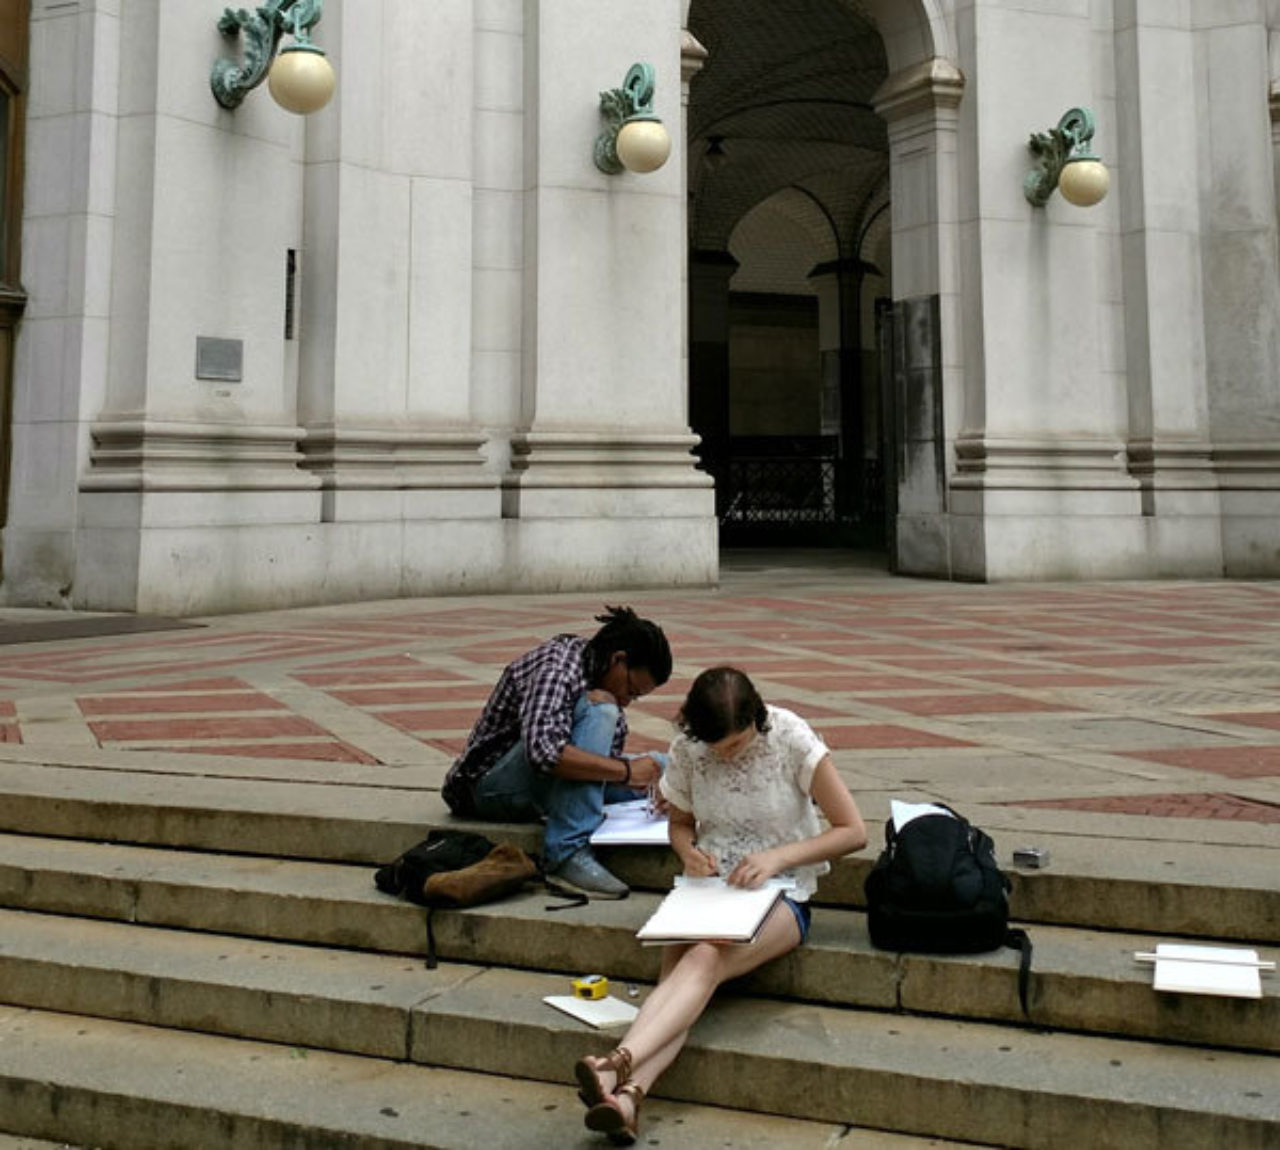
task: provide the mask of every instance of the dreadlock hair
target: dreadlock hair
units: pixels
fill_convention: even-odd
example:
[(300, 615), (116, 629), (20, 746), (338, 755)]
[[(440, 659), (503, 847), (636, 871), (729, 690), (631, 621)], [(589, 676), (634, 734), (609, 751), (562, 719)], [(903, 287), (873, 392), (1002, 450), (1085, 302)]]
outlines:
[(623, 651), (630, 669), (647, 671), (656, 686), (662, 686), (671, 676), (673, 659), (668, 642), (661, 627), (649, 620), (639, 617), (630, 607), (620, 606), (611, 607), (606, 604), (604, 613), (594, 617), (603, 625), (588, 642), (587, 647), (590, 654), (593, 680), (604, 673), (614, 652)]
[(702, 671), (694, 681), (676, 718), (676, 727), (688, 737), (709, 744), (753, 727), (762, 734), (769, 729), (768, 711), (762, 697), (746, 674), (734, 667), (722, 666)]

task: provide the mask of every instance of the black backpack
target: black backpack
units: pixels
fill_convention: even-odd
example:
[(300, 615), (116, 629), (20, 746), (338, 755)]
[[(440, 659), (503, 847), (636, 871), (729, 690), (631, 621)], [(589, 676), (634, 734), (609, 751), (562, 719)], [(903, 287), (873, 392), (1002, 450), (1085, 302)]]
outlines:
[(538, 874), (537, 864), (524, 851), (508, 844), (496, 845), (484, 836), (469, 832), (437, 829), (430, 831), (427, 839), (406, 851), (392, 863), (377, 869), (373, 880), (379, 890), (429, 908), (427, 918), (427, 967), (434, 969), (437, 963), (433, 921), (437, 909), (470, 907), (495, 900), (517, 891)]
[(914, 818), (898, 831), (891, 818), (885, 825), (886, 845), (865, 881), (870, 939), (876, 947), (889, 950), (942, 954), (967, 954), (993, 951), (1006, 946), (1020, 950), (1019, 996), (1024, 1014), (1028, 1012), (1028, 996), (1032, 943), (1024, 930), (1008, 928), (1010, 879), (998, 868), (992, 838), (947, 807), (951, 814), (926, 814)]

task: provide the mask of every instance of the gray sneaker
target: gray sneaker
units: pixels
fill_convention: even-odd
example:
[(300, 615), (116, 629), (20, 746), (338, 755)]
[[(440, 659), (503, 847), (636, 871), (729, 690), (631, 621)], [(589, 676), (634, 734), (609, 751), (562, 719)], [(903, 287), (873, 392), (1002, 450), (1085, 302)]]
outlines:
[(547, 885), (554, 890), (562, 890), (572, 894), (598, 899), (623, 899), (629, 895), (629, 887), (614, 875), (597, 860), (589, 846), (585, 844), (546, 875)]

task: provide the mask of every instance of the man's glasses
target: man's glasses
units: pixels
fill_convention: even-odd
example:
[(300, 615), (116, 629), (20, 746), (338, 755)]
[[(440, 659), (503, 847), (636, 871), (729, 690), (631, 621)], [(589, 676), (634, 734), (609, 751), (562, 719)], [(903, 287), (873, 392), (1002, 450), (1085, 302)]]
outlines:
[(644, 697), (649, 691), (636, 689), (635, 682), (630, 668), (628, 664), (625, 671), (628, 696), (633, 700)]

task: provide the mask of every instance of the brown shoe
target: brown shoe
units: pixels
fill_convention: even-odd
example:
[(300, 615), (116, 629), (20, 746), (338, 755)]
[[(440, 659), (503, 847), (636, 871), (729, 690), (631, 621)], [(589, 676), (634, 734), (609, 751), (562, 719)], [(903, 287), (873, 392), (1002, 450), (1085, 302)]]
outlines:
[(615, 1087), (630, 1077), (632, 1066), (632, 1054), (626, 1047), (619, 1046), (602, 1058), (584, 1057), (575, 1064), (574, 1071), (580, 1087), (579, 1097), (586, 1106), (591, 1107), (601, 1104), (607, 1093), (599, 1077), (601, 1071), (612, 1071), (615, 1076)]
[[(638, 1124), (640, 1105), (645, 1096), (645, 1090), (633, 1081), (627, 1081), (611, 1095), (607, 1095), (603, 1100), (589, 1109), (584, 1120), (588, 1129), (606, 1134), (614, 1145), (628, 1146), (634, 1143), (638, 1136)], [(632, 1103), (632, 1112), (629, 1119), (617, 1101), (623, 1095), (630, 1096)]]

